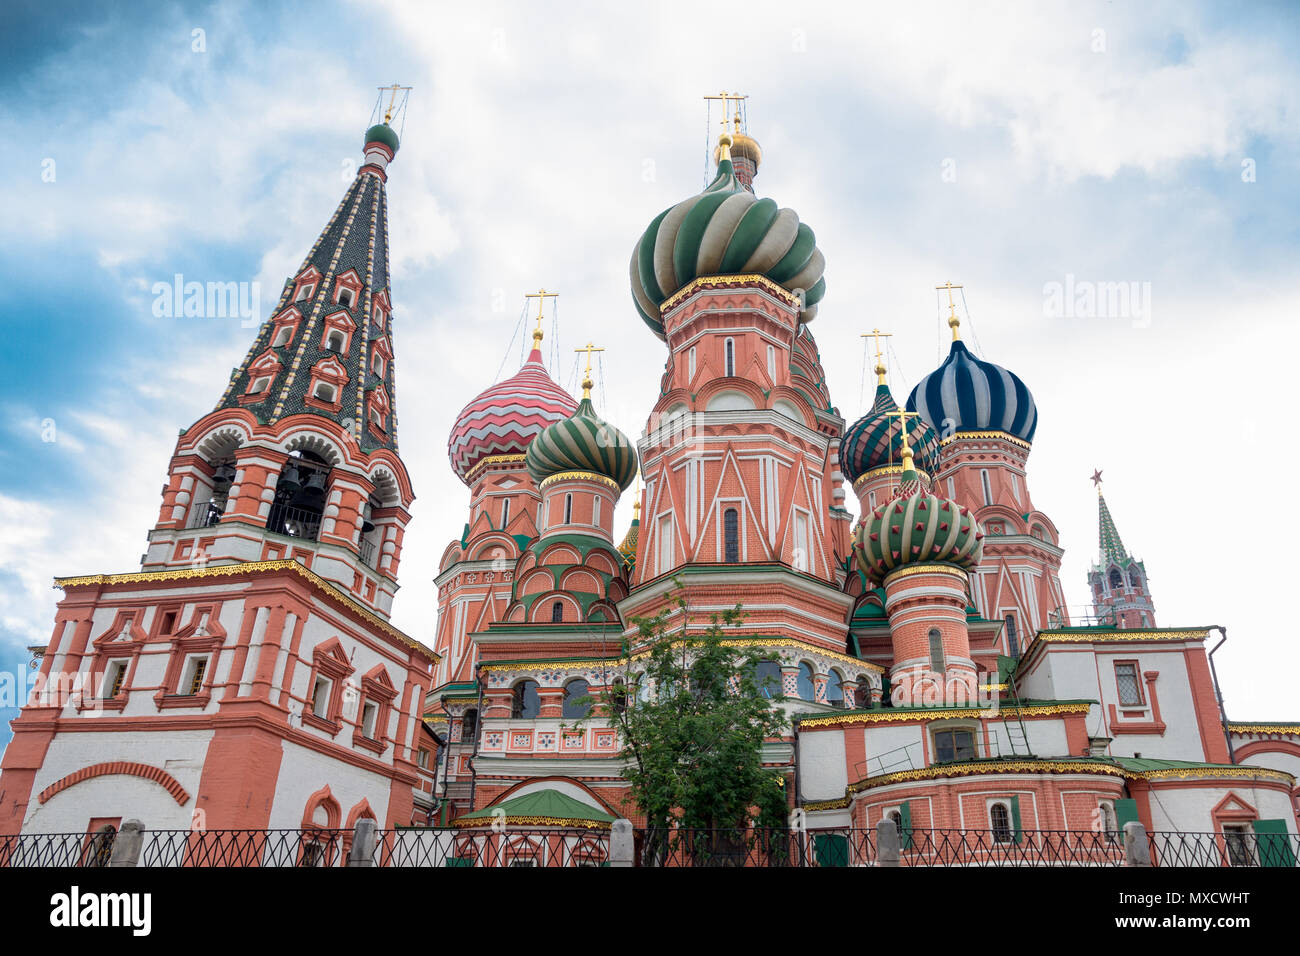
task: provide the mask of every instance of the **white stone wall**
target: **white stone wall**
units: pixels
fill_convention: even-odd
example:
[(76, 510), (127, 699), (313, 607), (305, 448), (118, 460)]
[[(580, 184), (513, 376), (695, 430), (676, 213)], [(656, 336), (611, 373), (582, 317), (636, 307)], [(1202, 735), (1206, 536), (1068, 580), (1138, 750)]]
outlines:
[[(31, 800), (23, 826), (25, 832), (84, 832), (90, 819), (100, 817), (137, 818), (153, 829), (189, 828), (205, 757), (212, 735), (208, 730), (143, 733), (119, 732), (64, 732), (54, 738), (34, 782)], [(175, 778), (191, 797), (182, 807), (163, 786), (143, 778), (118, 774), (97, 777), (74, 784), (42, 804), (37, 799), (42, 790), (71, 773), (96, 764), (119, 761), (136, 762), (160, 768)]]
[(1153, 789), (1150, 800), (1153, 829), (1157, 831), (1213, 832), (1218, 830), (1213, 817), (1213, 810), (1231, 793), (1256, 809), (1259, 819), (1286, 819), (1289, 832), (1296, 832), (1296, 820), (1289, 796), (1281, 791), (1269, 788), (1255, 788), (1248, 785), (1231, 785), (1208, 783), (1203, 787), (1187, 788)]
[(306, 806), (312, 795), (327, 785), (340, 807), (340, 826), (346, 825), (349, 812), (363, 800), (368, 800), (380, 827), (386, 822), (391, 784), (386, 777), (334, 759), (309, 748), (287, 741), (283, 746), (283, 754), (274, 802), (268, 825), (270, 829), (301, 827)]

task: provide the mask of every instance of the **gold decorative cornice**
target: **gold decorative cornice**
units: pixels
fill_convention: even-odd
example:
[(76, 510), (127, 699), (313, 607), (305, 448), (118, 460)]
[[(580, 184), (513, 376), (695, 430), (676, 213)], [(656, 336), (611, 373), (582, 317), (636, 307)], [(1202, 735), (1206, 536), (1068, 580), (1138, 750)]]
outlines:
[(478, 817), (471, 819), (461, 818), (452, 822), (453, 827), (463, 829), (482, 827), (490, 827), (499, 820), (507, 825), (550, 826), (596, 830), (610, 830), (611, 824), (607, 822), (588, 820), (577, 818), (558, 818), (543, 816), (507, 816), (501, 817)]
[(1280, 723), (1276, 724), (1229, 722), (1225, 725), (1230, 733), (1272, 734), (1295, 735), (1300, 735), (1300, 723)]
[(927, 710), (909, 710), (890, 708), (878, 710), (829, 715), (800, 720), (800, 728), (834, 726), (857, 723), (896, 723), (942, 719), (967, 718), (986, 720), (998, 720), (1016, 717), (1037, 717), (1088, 712), (1091, 704), (1084, 702), (998, 707), (939, 708)]
[(896, 783), (910, 782), (944, 777), (1010, 773), (1076, 773), (1095, 774), (1118, 777), (1140, 776), (1129, 773), (1116, 766), (1082, 761), (1049, 761), (1007, 760), (1003, 761), (990, 761), (966, 765), (938, 765), (921, 769), (898, 771), (850, 784), (846, 789), (847, 795)]
[(883, 578), (882, 583), (886, 583), (893, 579), (901, 578), (919, 574), (944, 574), (960, 578), (964, 583), (968, 580), (966, 571), (953, 565), (934, 562), (930, 563), (906, 565), (891, 572)]
[(962, 439), (993, 439), (1002, 440), (1022, 448), (1028, 449), (1032, 447), (1031, 443), (999, 430), (956, 432), (940, 440), (941, 447)]
[(54, 586), (63, 589), (85, 586), (110, 586), (122, 584), (142, 584), (178, 580), (201, 580), (248, 574), (255, 575), (285, 571), (293, 572), (318, 588), (337, 603), (361, 617), (377, 629), (412, 648), (424, 652), (436, 662), (442, 659), (436, 652), (411, 638), (390, 624), (296, 560), (281, 559), (277, 560), (249, 562), (201, 568), (182, 568), (166, 570), (54, 578)]
[[(902, 464), (896, 465), (885, 465), (869, 470), (854, 480), (853, 487), (855, 491), (871, 480), (893, 475), (901, 475), (904, 470)], [(913, 467), (914, 472), (923, 479), (929, 481), (931, 476), (921, 468)]]
[(485, 456), (466, 472), (466, 480), (471, 482), (481, 470), (500, 465), (513, 464), (523, 465), (526, 460), (526, 454), (502, 454)]
[(1267, 779), (1279, 781), (1292, 788), (1295, 783), (1295, 776), (1284, 771), (1240, 765), (1235, 767), (1175, 768), (1159, 770), (1132, 772), (1129, 775), (1135, 778), (1149, 780), (1209, 778), (1248, 779), (1254, 780)]
[(759, 286), (765, 291), (793, 307), (798, 308), (800, 303), (795, 295), (764, 275), (756, 274), (744, 274), (725, 276), (703, 276), (695, 278), (663, 301), (660, 306), (660, 314), (664, 315), (701, 288), (732, 288), (742, 286)]
[(1059, 643), (1122, 643), (1138, 641), (1204, 641), (1208, 634), (1208, 629), (1159, 631), (1127, 630), (1123, 631), (1083, 632), (1066, 631), (1062, 632), (1042, 631), (1034, 638), (1034, 642)]
[(608, 486), (617, 493), (621, 491), (619, 484), (612, 479), (594, 472), (577, 470), (554, 473), (544, 479), (539, 486), (539, 490), (544, 490), (554, 484), (564, 480), (586, 480)]
[(851, 801), (847, 796), (839, 799), (809, 802), (801, 805), (802, 809), (808, 812), (814, 812), (849, 808)]

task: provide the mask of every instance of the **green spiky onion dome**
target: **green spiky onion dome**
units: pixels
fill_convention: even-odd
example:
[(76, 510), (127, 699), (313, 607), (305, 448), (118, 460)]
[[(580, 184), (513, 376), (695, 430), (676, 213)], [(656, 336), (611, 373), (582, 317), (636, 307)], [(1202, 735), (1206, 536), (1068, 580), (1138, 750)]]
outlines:
[(658, 337), (665, 338), (659, 306), (687, 283), (701, 276), (760, 274), (791, 291), (804, 290), (804, 309), (799, 320), (812, 321), (825, 291), (825, 258), (817, 247), (813, 231), (789, 208), (779, 208), (772, 199), (758, 199), (737, 177), (728, 151), (723, 149), (714, 181), (701, 193), (672, 206), (656, 217), (638, 240), (630, 264), (631, 287), (639, 315)]
[(858, 566), (870, 580), (878, 584), (891, 572), (905, 566), (927, 563), (947, 564), (968, 570), (981, 561), (983, 535), (972, 512), (955, 502), (924, 491), (915, 472), (909, 469), (904, 473), (898, 490), (894, 496), (865, 515), (855, 528), (853, 550)]
[(618, 429), (602, 420), (596, 413), (589, 398), (584, 397), (573, 415), (546, 427), (529, 443), (526, 455), (526, 465), (531, 478), (539, 484), (548, 477), (565, 472), (588, 472), (612, 479), (622, 491), (631, 484), (637, 472), (637, 457), (632, 442)]
[(385, 144), (395, 153), (399, 147), (399, 139), (395, 131), (385, 122), (370, 127), (365, 133), (365, 143), (378, 142)]

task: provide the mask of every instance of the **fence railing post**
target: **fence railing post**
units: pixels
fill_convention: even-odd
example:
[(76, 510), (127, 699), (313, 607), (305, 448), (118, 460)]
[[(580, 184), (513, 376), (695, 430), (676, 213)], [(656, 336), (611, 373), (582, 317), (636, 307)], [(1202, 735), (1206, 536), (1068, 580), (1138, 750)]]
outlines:
[(377, 865), (374, 858), (376, 845), (377, 826), (375, 820), (368, 818), (357, 819), (346, 867), (373, 867)]
[(901, 847), (897, 825), (892, 818), (884, 817), (876, 824), (877, 848), (876, 866), (887, 867), (900, 867)]
[(611, 867), (632, 867), (634, 863), (635, 842), (633, 825), (629, 819), (616, 819), (611, 826), (610, 840), (609, 861)]
[(1137, 821), (1130, 821), (1123, 826), (1123, 837), (1125, 849), (1125, 858), (1124, 867), (1152, 867), (1150, 848), (1146, 830), (1143, 824)]
[(145, 828), (141, 821), (134, 819), (124, 821), (114, 838), (108, 867), (137, 867), (142, 850)]

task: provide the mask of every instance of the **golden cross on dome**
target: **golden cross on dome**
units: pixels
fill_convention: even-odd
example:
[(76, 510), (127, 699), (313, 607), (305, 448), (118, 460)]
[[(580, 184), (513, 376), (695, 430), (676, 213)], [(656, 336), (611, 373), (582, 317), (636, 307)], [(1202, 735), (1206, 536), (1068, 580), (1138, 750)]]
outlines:
[(875, 372), (878, 377), (878, 385), (882, 385), (886, 384), (886, 370), (882, 361), (883, 354), (880, 345), (880, 339), (885, 338), (892, 337), (892, 333), (883, 333), (878, 329), (874, 329), (869, 333), (861, 333), (860, 337), (866, 338), (871, 337), (875, 340), (876, 358)]
[(589, 399), (593, 383), (591, 379), (591, 358), (593, 352), (602, 352), (606, 349), (596, 347), (590, 341), (587, 345), (575, 349), (574, 352), (586, 352), (586, 366), (582, 386), (584, 391), (583, 396), (584, 399)]
[(391, 120), (397, 97), (400, 92), (409, 92), (413, 87), (403, 86), (395, 83), (387, 87), (379, 87), (380, 92), (390, 92), (390, 99), (389, 104), (384, 116), (384, 122), (387, 123)]
[(952, 290), (957, 289), (962, 289), (963, 285), (954, 285), (950, 281), (946, 281), (944, 285), (935, 287), (937, 291), (947, 291), (950, 314), (948, 323), (952, 331), (953, 342), (960, 340), (959, 329), (959, 320), (956, 314), (955, 303), (952, 294)]
[(895, 411), (886, 413), (886, 417), (898, 417), (900, 421), (900, 432), (902, 447), (901, 452), (904, 471), (911, 470), (913, 466), (913, 455), (908, 441), (907, 428), (907, 418), (912, 417), (919, 417), (919, 413), (906, 411), (902, 407)]
[(716, 95), (707, 95), (703, 97), (706, 101), (721, 101), (723, 105), (723, 117), (720, 123), (725, 129), (730, 119), (730, 103), (736, 103), (735, 122), (736, 133), (740, 131), (740, 104), (747, 99), (747, 95), (730, 93), (725, 90)]
[(544, 316), (543, 311), (546, 298), (558, 298), (559, 293), (547, 291), (543, 287), (536, 293), (529, 293), (525, 295), (526, 301), (532, 298), (538, 298), (538, 313), (535, 318), (537, 322), (537, 326), (533, 333), (534, 347), (538, 347), (544, 336), (542, 329), (542, 324)]

